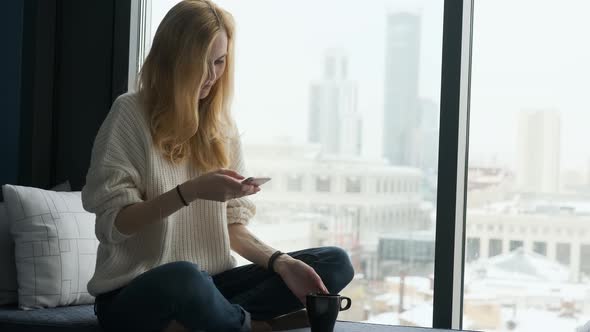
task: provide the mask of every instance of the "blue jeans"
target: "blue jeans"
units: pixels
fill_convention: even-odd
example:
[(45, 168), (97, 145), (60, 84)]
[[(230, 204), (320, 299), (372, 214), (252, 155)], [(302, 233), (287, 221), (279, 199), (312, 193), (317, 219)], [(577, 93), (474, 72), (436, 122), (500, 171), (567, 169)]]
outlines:
[[(110, 292), (98, 295), (95, 302), (95, 312), (102, 328), (106, 331), (163, 331), (173, 319), (191, 331), (227, 332), (236, 331), (250, 331), (250, 320), (268, 320), (278, 316), (302, 309), (303, 305), (292, 293), (278, 275), (253, 264), (239, 267), (223, 272), (212, 277), (193, 263), (182, 261), (165, 264), (150, 270), (133, 279), (128, 285)], [(304, 261), (315, 270), (331, 293), (339, 293), (352, 279), (354, 272), (347, 253), (342, 249), (335, 247), (322, 247), (288, 253), (294, 258)]]

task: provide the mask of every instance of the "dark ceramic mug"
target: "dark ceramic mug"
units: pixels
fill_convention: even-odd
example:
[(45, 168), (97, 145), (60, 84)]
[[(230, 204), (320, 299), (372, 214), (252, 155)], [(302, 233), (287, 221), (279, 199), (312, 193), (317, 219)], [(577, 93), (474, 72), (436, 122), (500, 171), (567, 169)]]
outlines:
[(339, 312), (341, 311), (348, 310), (351, 306), (351, 299), (347, 297), (336, 294), (330, 294), (315, 293), (307, 295), (306, 300), (307, 314), (311, 329), (312, 332), (332, 332)]

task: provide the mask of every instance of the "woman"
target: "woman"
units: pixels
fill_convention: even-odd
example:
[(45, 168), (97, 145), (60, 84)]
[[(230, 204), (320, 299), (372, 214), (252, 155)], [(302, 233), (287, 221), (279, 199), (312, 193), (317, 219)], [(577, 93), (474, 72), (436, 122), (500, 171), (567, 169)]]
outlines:
[[(303, 309), (306, 294), (313, 292), (339, 292), (351, 281), (353, 270), (347, 254), (339, 248), (324, 247), (283, 254), (258, 240), (246, 227), (256, 208), (247, 197), (260, 191), (259, 187), (243, 183), (244, 165), (239, 137), (229, 111), (233, 83), (234, 49), (234, 24), (231, 15), (208, 0), (182, 1), (169, 11), (159, 26), (140, 74), (138, 92), (124, 95), (116, 100), (95, 139), (87, 181), (82, 193), (84, 208), (96, 214), (96, 233), (99, 243), (95, 273), (88, 284), (88, 291), (96, 297), (95, 311), (102, 327), (107, 331), (267, 331), (278, 321), (274, 318)], [(255, 264), (236, 268), (231, 249)]]

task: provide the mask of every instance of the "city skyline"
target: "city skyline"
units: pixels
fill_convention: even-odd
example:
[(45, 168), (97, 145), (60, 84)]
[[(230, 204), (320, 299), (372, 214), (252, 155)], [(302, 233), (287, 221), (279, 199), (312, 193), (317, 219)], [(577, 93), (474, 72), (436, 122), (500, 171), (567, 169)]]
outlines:
[[(422, 29), (422, 34), (435, 34), (420, 48), (425, 51), (420, 60), (420, 97), (437, 102), (440, 88), (440, 57), (433, 57), (428, 54), (440, 53), (442, 40), (442, 1), (408, 1), (376, 0), (371, 2), (371, 6), (359, 6), (353, 2), (304, 0), (295, 2), (253, 1), (247, 3), (229, 0), (215, 2), (232, 12), (237, 22), (236, 96), (233, 109), (245, 143), (258, 142), (275, 139), (279, 136), (287, 136), (296, 142), (305, 142), (308, 136), (309, 85), (324, 73), (321, 60), (327, 49), (335, 48), (345, 50), (349, 57), (349, 76), (358, 82), (358, 111), (363, 114), (363, 157), (382, 158), (382, 130), (385, 50), (386, 28), (386, 14), (392, 12), (407, 11), (420, 14), (428, 27)], [(159, 22), (165, 13), (176, 1), (159, 1), (152, 4), (152, 22)], [(306, 17), (306, 25), (300, 25), (299, 17)], [(326, 15), (330, 15), (331, 24), (324, 24)], [(268, 126), (260, 128), (261, 117)], [(331, 11), (337, 4), (338, 11), (335, 16)], [(251, 77), (256, 77), (257, 84), (251, 84)], [(354, 21), (360, 24), (349, 24)], [(267, 91), (271, 87), (273, 92)]]
[[(442, 38), (442, 1), (373, 1), (370, 6), (360, 7), (351, 2), (321, 1), (276, 2), (259, 0), (246, 3), (232, 0), (219, 0), (219, 4), (234, 14), (238, 25), (237, 92), (234, 110), (246, 142), (258, 141), (284, 135), (303, 142), (307, 136), (308, 85), (321, 73), (319, 59), (327, 47), (344, 47), (350, 54), (350, 77), (359, 77), (359, 111), (366, 117), (363, 133), (364, 156), (379, 157), (382, 150), (382, 138), (380, 126), (382, 122), (385, 49), (385, 22), (388, 13), (403, 11), (421, 14), (423, 23), (420, 62), (419, 97), (439, 103), (440, 77), (440, 58)], [(547, 60), (560, 57), (560, 49), (568, 50), (577, 59), (590, 58), (590, 46), (576, 41), (575, 32), (584, 29), (583, 13), (590, 11), (590, 3), (577, 0), (568, 1), (567, 6), (544, 1), (520, 1), (516, 4), (504, 0), (500, 2), (478, 1), (475, 6), (471, 116), (470, 158), (473, 163), (484, 163), (492, 160), (512, 168), (516, 164), (515, 135), (515, 122), (519, 111), (534, 108), (553, 108), (561, 111), (564, 131), (562, 142), (562, 169), (575, 169), (585, 173), (590, 155), (590, 149), (578, 145), (585, 137), (585, 123), (590, 123), (589, 103), (583, 98), (587, 85), (586, 78), (590, 76), (590, 64), (582, 61), (568, 61), (558, 68), (547, 66)], [(154, 1), (152, 18), (155, 23), (177, 1)], [(289, 82), (281, 85), (286, 91), (273, 91), (274, 96), (268, 97), (266, 84), (281, 79), (277, 72), (289, 77)], [(520, 13), (534, 6), (536, 14), (526, 18), (531, 22), (522, 28), (522, 32), (513, 34), (513, 26), (520, 26)], [(330, 15), (333, 25), (322, 24), (324, 17), (337, 2), (339, 15)], [(572, 17), (558, 25), (546, 25), (546, 17)], [(299, 14), (305, 15), (307, 24), (298, 28), (293, 21)], [(250, 84), (250, 77), (259, 77), (262, 85)], [(504, 24), (497, 26), (490, 21), (502, 16)], [(352, 20), (364, 22), (353, 27), (347, 23)], [(269, 125), (261, 130), (260, 117)], [(271, 48), (265, 39), (272, 39)], [(267, 74), (260, 71), (269, 67)], [(259, 4), (259, 10), (250, 9)], [(268, 26), (279, 27), (269, 31)], [(494, 64), (502, 62), (500, 68)], [(283, 128), (286, 122), (290, 128)]]

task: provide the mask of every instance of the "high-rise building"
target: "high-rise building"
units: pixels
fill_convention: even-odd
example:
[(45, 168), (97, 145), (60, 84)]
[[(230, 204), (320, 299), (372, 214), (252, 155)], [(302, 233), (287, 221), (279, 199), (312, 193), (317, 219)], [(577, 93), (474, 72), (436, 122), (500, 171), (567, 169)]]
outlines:
[(550, 110), (538, 110), (534, 111), (524, 111), (519, 114), (518, 128), (517, 153), (517, 168), (516, 177), (518, 190), (523, 192), (540, 193), (556, 193), (559, 191), (560, 177), (560, 153), (561, 131), (560, 116), (559, 112)]
[(428, 99), (419, 99), (418, 111), (420, 115), (420, 121), (417, 126), (411, 130), (411, 138), (410, 165), (428, 171), (435, 171), (438, 167), (438, 151), (439, 129), (439, 110), (438, 103)]
[(413, 154), (415, 132), (420, 122), (420, 111), (418, 95), (419, 65), (420, 52), (421, 22), (420, 16), (410, 13), (394, 13), (387, 16), (386, 33), (385, 84), (383, 150), (383, 156), (388, 159), (391, 164), (416, 166)]
[(325, 58), (323, 79), (312, 83), (310, 93), (309, 141), (315, 143), (321, 143), (324, 153), (338, 155), (360, 155), (362, 138), (362, 120), (357, 108), (357, 83), (347, 78), (348, 60), (345, 54), (336, 50), (330, 50)]

